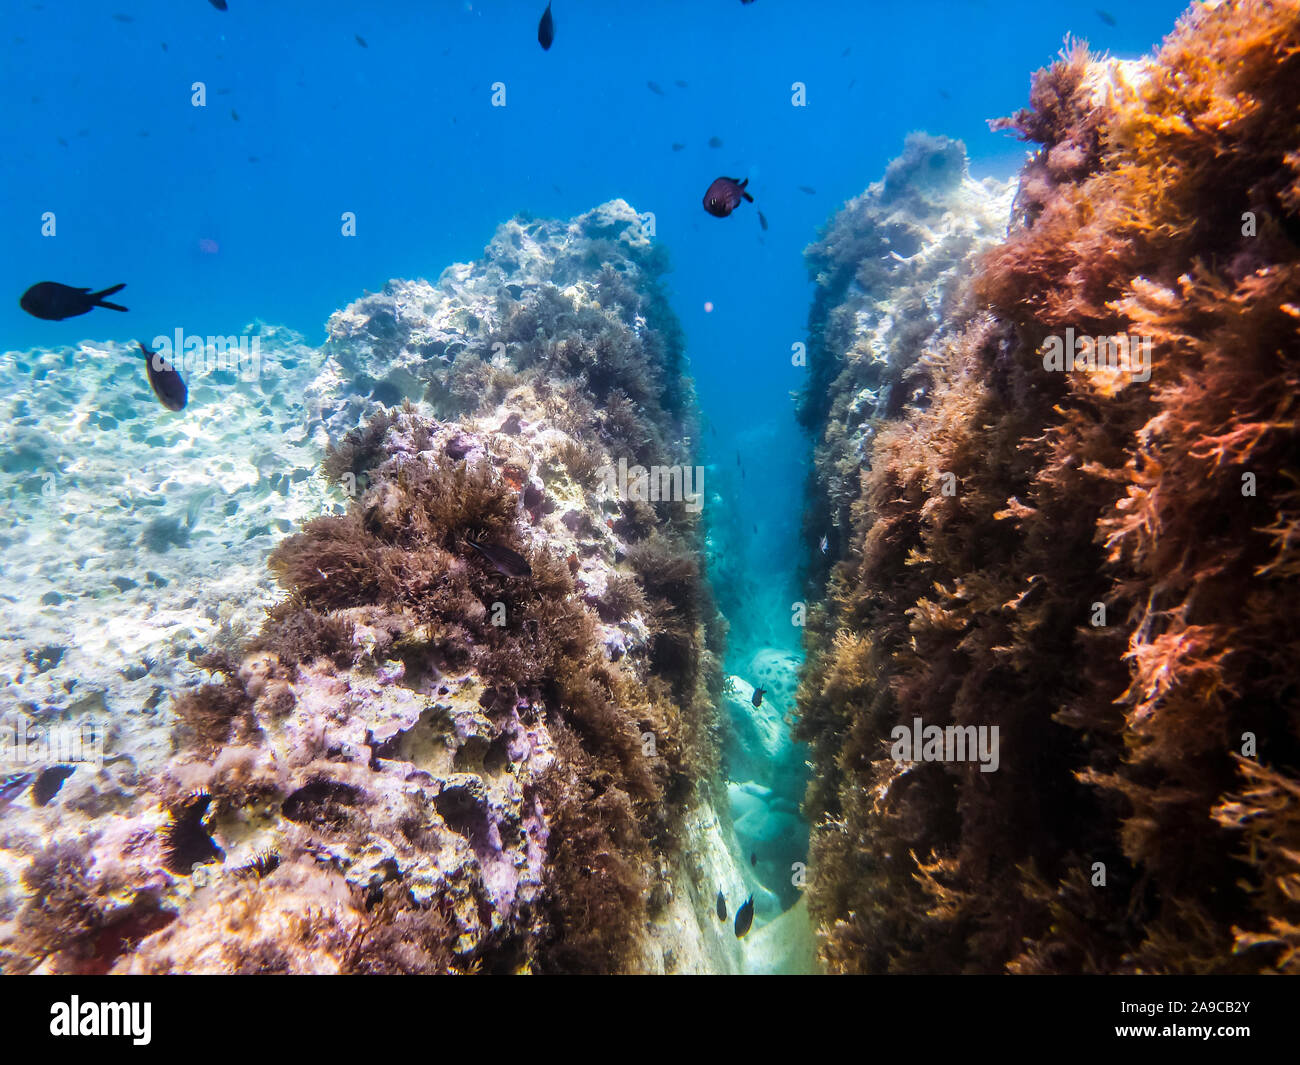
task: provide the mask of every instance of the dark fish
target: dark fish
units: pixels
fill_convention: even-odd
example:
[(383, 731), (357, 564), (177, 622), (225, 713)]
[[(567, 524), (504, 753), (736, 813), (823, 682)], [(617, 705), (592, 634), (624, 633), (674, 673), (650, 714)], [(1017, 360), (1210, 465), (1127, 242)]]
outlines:
[(751, 862), (751, 866), (756, 866), (758, 860), (755, 852), (751, 852), (751, 856), (750, 860)]
[(800, 191), (810, 195), (816, 195), (816, 190), (812, 187), (804, 185), (801, 185), (797, 187)]
[(364, 38), (354, 33), (354, 37), (359, 46), (363, 48), (368, 48), (368, 45)]
[(755, 689), (751, 700), (754, 707), (761, 707), (764, 694), (766, 694), (766, 689), (762, 687)]
[(232, 119), (237, 122), (240, 121), (240, 117), (237, 111), (232, 108), (231, 113)]
[(531, 576), (532, 572), (530, 565), (524, 557), (510, 549), (499, 545), (483, 544), (467, 537), (465, 542), (481, 555), (502, 575), (510, 577), (524, 577)]
[(760, 209), (758, 212), (758, 216), (762, 230), (766, 231), (768, 228), (768, 224), (766, 219)]
[(688, 84), (685, 80), (678, 79), (673, 83), (679, 88), (684, 89), (688, 88)]
[(715, 149), (720, 148), (724, 145), (720, 137), (714, 136), (709, 139), (708, 143), (709, 147)]
[(851, 46), (845, 48), (841, 54), (841, 58), (847, 58), (851, 53)]
[(727, 917), (727, 909), (724, 895), (722, 890), (718, 890), (716, 905), (716, 910), (718, 918), (725, 921)]
[(684, 149), (685, 145), (677, 142), (673, 142), (671, 146), (673, 151), (680, 151)]
[(180, 374), (173, 366), (170, 359), (162, 358), (143, 344), (139, 343), (140, 350), (144, 354), (147, 378), (152, 389), (164, 407), (172, 411), (180, 411), (185, 407), (187, 400), (187, 388)]
[(661, 96), (665, 95), (664, 91), (658, 84), (653, 81), (647, 81), (647, 87), (654, 93)]
[(708, 213), (717, 217), (727, 217), (744, 200), (753, 203), (753, 197), (744, 190), (748, 183), (748, 177), (743, 181), (726, 177), (719, 177), (710, 186), (703, 199), (703, 206)]
[(112, 18), (117, 21), (124, 23), (130, 23), (134, 22), (133, 16), (122, 14), (113, 14)]
[(4, 807), (18, 797), (32, 780), (35, 774), (29, 772), (20, 772), (0, 777), (0, 808)]
[(58, 765), (49, 767), (41, 772), (32, 788), (32, 799), (36, 806), (43, 807), (49, 803), (60, 791), (65, 781), (75, 770), (75, 766)]
[(1096, 9), (1095, 13), (1100, 20), (1107, 25), (1111, 27), (1117, 26), (1117, 19), (1107, 11), (1100, 9)]
[(20, 307), (39, 319), (57, 321), (85, 314), (97, 306), (124, 312), (128, 308), (106, 301), (105, 297), (113, 294), (125, 287), (125, 282), (94, 293), (88, 288), (76, 288), (49, 281), (35, 284), (25, 292), (20, 300)]
[(735, 920), (735, 934), (737, 938), (743, 937), (751, 928), (754, 912), (753, 897), (752, 894), (737, 912)]
[(538, 41), (543, 50), (549, 50), (554, 40), (554, 22), (551, 10), (550, 2), (540, 20), (538, 28)]
[(227, 0), (209, 0), (213, 7), (220, 11), (228, 11)]
[(939, 95), (945, 100), (951, 101), (952, 98), (950, 93), (943, 89), (939, 89)]

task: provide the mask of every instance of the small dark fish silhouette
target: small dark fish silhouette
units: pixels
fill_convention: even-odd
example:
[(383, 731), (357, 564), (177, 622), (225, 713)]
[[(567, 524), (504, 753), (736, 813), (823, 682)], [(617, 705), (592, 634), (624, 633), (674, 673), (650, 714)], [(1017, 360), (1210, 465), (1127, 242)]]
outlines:
[(758, 861), (757, 857), (756, 852), (751, 852), (751, 856), (750, 860), (751, 862), (751, 866), (756, 866)]
[(673, 83), (679, 88), (684, 89), (688, 88), (688, 84), (685, 80), (678, 79)]
[(727, 917), (727, 909), (724, 895), (722, 890), (718, 890), (716, 905), (716, 910), (718, 918), (725, 921)]
[(799, 185), (798, 189), (803, 192), (810, 195), (816, 195), (816, 190), (812, 187), (804, 185)]
[(538, 41), (543, 50), (550, 50), (554, 39), (554, 22), (551, 10), (550, 2), (540, 20), (537, 35)]
[(39, 807), (44, 807), (58, 794), (67, 778), (75, 771), (75, 766), (57, 765), (46, 768), (41, 772), (32, 788), (32, 798), (35, 805)]
[(747, 900), (737, 912), (735, 920), (735, 934), (737, 938), (743, 937), (751, 928), (754, 913), (753, 894)]
[(758, 216), (762, 230), (767, 232), (768, 226), (767, 221), (761, 210), (758, 211)]
[(220, 11), (228, 11), (227, 0), (209, 0), (213, 7)]
[(124, 23), (130, 23), (134, 22), (133, 16), (122, 14), (113, 14), (112, 18), (117, 21)]
[(721, 218), (729, 216), (742, 201), (754, 202), (752, 196), (745, 191), (748, 181), (748, 177), (743, 181), (726, 177), (719, 177), (710, 186), (703, 199), (703, 206), (708, 213)]
[(647, 87), (654, 93), (661, 96), (665, 95), (664, 91), (658, 84), (653, 81), (647, 81)]
[(359, 46), (363, 48), (368, 48), (368, 45), (364, 38), (359, 35), (354, 34), (355, 39)]
[(124, 312), (128, 309), (104, 299), (125, 287), (125, 282), (94, 293), (88, 288), (76, 288), (48, 281), (31, 286), (20, 299), (20, 307), (39, 319), (57, 321), (85, 314), (97, 306)]
[(34, 778), (34, 774), (30, 772), (20, 772), (0, 777), (0, 809), (6, 806), (20, 795)]
[(1096, 9), (1095, 13), (1099, 19), (1112, 28), (1117, 26), (1117, 19), (1107, 11), (1100, 9)]
[(713, 135), (708, 142), (708, 146), (715, 149), (723, 147), (723, 142), (721, 138)]
[(232, 108), (231, 113), (232, 119), (237, 122), (241, 120), (237, 110)]
[(524, 577), (531, 576), (532, 572), (530, 565), (524, 557), (508, 548), (498, 545), (480, 543), (466, 536), (466, 543), (485, 558), (498, 572), (507, 577)]
[(170, 359), (160, 357), (142, 343), (138, 344), (145, 358), (146, 373), (150, 386), (159, 400), (166, 409), (173, 411), (181, 411), (187, 403), (187, 388), (181, 375), (174, 367)]
[(681, 143), (673, 142), (671, 146), (673, 151), (680, 151), (684, 149), (685, 145)]
[(764, 694), (766, 694), (766, 688), (761, 687), (754, 690), (751, 701), (754, 707), (761, 707)]

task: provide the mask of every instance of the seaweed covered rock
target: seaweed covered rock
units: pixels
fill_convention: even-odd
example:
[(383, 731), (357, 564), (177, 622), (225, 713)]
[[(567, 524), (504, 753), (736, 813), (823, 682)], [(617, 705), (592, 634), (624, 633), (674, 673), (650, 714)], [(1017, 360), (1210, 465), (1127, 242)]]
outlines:
[[(307, 427), (336, 500), (276, 545), (267, 563), (283, 594), (254, 633), (205, 657), (209, 683), (173, 693), (173, 756), (122, 799), (113, 818), (63, 817), (17, 804), (15, 824), (42, 817), (40, 831), (78, 849), (76, 863), (53, 851), (39, 871), (44, 899), (84, 898), (79, 908), (16, 897), (0, 957), (8, 969), (356, 973), (699, 970), (718, 966), (709, 915), (717, 862), (698, 855), (726, 852), (712, 804), (721, 801), (716, 733), (721, 625), (701, 570), (699, 513), (680, 500), (644, 501), (613, 494), (599, 470), (623, 460), (672, 466), (690, 462), (694, 394), (684, 372), (680, 334), (655, 280), (665, 267), (631, 208), (617, 200), (568, 223), (512, 221), (501, 227), (480, 262), (451, 266), (437, 283), (397, 281), (334, 316), (315, 377), (303, 387)], [(126, 929), (101, 951), (103, 928)]]
[[(974, 301), (943, 330), (920, 331), (907, 393), (888, 406), (865, 397), (877, 421), (861, 456), (861, 491), (845, 493), (851, 529), (809, 637), (810, 662), (801, 690), (801, 733), (814, 747), (818, 776), (806, 800), (815, 828), (810, 903), (826, 962), (836, 971), (1295, 972), (1300, 958), (1300, 720), (1297, 531), (1300, 526), (1300, 224), (1300, 122), (1300, 14), (1295, 3), (1195, 5), (1154, 57), (1137, 64), (1107, 61), (1074, 44), (1035, 78), (1029, 109), (1002, 124), (1040, 145), (1023, 172), (1009, 233), (965, 277)], [(997, 727), (997, 771), (939, 748), (934, 759), (904, 756), (900, 737), (918, 724), (968, 736)], [(852, 431), (852, 400), (806, 405), (811, 424), (830, 438)], [(813, 321), (848, 331), (821, 359), (874, 338), (835, 302)], [(824, 447), (819, 484), (848, 483)]]

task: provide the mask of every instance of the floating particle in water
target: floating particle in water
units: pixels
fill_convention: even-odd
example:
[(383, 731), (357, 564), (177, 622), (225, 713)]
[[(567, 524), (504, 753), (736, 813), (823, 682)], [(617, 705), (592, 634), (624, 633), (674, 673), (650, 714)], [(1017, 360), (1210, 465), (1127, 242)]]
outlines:
[(672, 150), (675, 152), (683, 150), (686, 146), (684, 144), (677, 142), (673, 142), (671, 146)]
[(706, 301), (703, 306), (705, 313), (711, 313), (714, 309), (714, 305), (712, 301)]
[(210, 238), (200, 238), (198, 242), (199, 251), (204, 254), (211, 255), (218, 254), (220, 249), (218, 242)]
[(688, 88), (688, 83), (681, 79), (676, 79), (674, 83), (678, 88), (683, 89)]

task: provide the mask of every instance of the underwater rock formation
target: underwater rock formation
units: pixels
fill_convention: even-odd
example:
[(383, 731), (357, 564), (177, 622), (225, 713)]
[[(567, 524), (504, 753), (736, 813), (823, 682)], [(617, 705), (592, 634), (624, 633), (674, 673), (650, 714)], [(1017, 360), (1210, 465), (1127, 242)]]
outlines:
[(336, 500), (275, 545), (268, 561), (283, 596), (244, 639), (208, 648), (206, 683), (173, 693), (172, 755), (140, 769), (109, 806), (88, 796), (38, 809), (24, 797), (6, 810), (0, 847), (9, 867), (0, 966), (9, 971), (413, 973), (495, 971), (686, 971), (735, 967), (734, 951), (708, 919), (727, 857), (716, 722), (723, 627), (701, 570), (699, 513), (679, 499), (652, 502), (610, 494), (602, 466), (687, 464), (695, 407), (679, 330), (656, 281), (666, 265), (629, 205), (616, 200), (567, 223), (516, 219), (502, 225), (480, 261), (450, 267), (437, 282), (395, 281), (334, 315), (310, 379), (296, 384), (302, 424)]
[[(808, 255), (821, 283), (813, 317), (815, 376), (802, 410), (820, 439), (813, 523), (841, 529), (822, 607), (812, 613), (798, 733), (812, 746), (817, 775), (805, 803), (815, 825), (809, 900), (826, 964), (840, 972), (1300, 972), (1300, 563), (1300, 152), (1300, 11), (1294, 3), (1195, 5), (1154, 57), (1134, 64), (1105, 60), (1074, 44), (1034, 79), (1029, 108), (1001, 125), (1040, 145), (1021, 175), (1009, 234), (958, 279), (969, 289), (906, 337), (918, 293), (892, 286), (879, 252), (884, 189), (838, 220)], [(996, 772), (967, 759), (905, 757), (896, 731), (928, 726), (999, 730)], [(898, 354), (882, 359), (878, 322), (860, 307), (897, 300)], [(856, 367), (867, 352), (896, 372)]]

